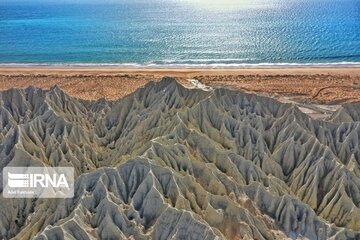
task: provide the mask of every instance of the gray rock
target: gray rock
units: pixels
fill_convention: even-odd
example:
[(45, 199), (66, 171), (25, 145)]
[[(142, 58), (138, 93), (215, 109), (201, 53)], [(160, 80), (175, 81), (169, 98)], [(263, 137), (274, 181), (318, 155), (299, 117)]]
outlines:
[(241, 92), (222, 89), (207, 91), (185, 88), (170, 77), (156, 83), (152, 82), (123, 99), (111, 102), (102, 99), (98, 101), (84, 101), (70, 97), (57, 87), (46, 91), (34, 88), (6, 90), (0, 93), (0, 170), (7, 166), (73, 166), (76, 172), (75, 197), (71, 199), (0, 199), (0, 233), (2, 239), (188, 239), (280, 239), (291, 238), (328, 239), (360, 239), (360, 124), (357, 111), (360, 105), (346, 105), (326, 121), (314, 120), (293, 105), (280, 103), (275, 100)]

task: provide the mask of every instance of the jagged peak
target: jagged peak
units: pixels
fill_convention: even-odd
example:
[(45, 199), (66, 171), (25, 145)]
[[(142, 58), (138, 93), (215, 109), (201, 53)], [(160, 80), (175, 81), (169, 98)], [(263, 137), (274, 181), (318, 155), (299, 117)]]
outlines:
[(177, 83), (176, 78), (172, 77), (166, 76), (162, 78), (159, 82), (161, 84), (165, 85), (174, 84), (178, 84), (178, 81)]
[(185, 88), (179, 83), (178, 83), (176, 79), (172, 77), (164, 77), (158, 82), (154, 82), (156, 83), (152, 86), (155, 88), (156, 92), (165, 91), (173, 93), (174, 91), (178, 90), (182, 90)]
[(52, 96), (54, 95), (61, 96), (67, 98), (73, 98), (69, 95), (62, 89), (57, 85), (55, 85), (53, 86), (48, 90), (47, 95), (50, 96), (48, 95)]
[(56, 84), (50, 88), (50, 91), (56, 91), (54, 92), (58, 91), (63, 92), (61, 88)]
[(335, 123), (346, 122), (359, 122), (360, 120), (360, 102), (356, 103), (349, 103), (345, 104), (342, 106), (330, 116), (329, 120)]

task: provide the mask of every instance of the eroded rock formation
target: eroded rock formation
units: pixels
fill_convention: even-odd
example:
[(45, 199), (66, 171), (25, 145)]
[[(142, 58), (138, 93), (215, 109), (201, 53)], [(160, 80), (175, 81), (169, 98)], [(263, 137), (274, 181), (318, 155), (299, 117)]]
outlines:
[(311, 239), (360, 239), (360, 105), (353, 104), (344, 106), (327, 121), (314, 120), (302, 112), (294, 105), (280, 103), (272, 99), (225, 89), (206, 91), (185, 88), (173, 79), (166, 78), (157, 83), (153, 82), (122, 99), (110, 103), (103, 99), (96, 101), (83, 101), (70, 97), (56, 87), (46, 91), (34, 88), (8, 90), (0, 93), (0, 170), (7, 166), (74, 166), (76, 174), (75, 195), (74, 199), (5, 199), (0, 196), (0, 239), (127, 239), (222, 239), (277, 239), (305, 237)]

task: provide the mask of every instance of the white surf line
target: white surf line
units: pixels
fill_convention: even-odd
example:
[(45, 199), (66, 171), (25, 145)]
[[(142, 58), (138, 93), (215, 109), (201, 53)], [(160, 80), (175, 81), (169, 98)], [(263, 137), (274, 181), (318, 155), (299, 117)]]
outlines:
[(204, 84), (199, 81), (195, 79), (187, 79), (194, 87), (195, 88), (201, 89), (207, 91), (213, 90), (213, 88)]

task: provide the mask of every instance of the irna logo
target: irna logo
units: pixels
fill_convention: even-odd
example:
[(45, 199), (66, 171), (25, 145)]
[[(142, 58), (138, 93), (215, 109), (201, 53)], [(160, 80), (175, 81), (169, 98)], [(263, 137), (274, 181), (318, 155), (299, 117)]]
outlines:
[(48, 167), (6, 167), (3, 171), (3, 196), (7, 198), (64, 198), (73, 197), (74, 169), (70, 167), (58, 167), (54, 168)]
[(28, 188), (45, 187), (49, 187), (49, 186), (57, 188), (61, 187), (65, 187), (69, 188), (69, 185), (66, 179), (66, 178), (65, 174), (52, 174), (52, 176), (48, 174), (17, 174), (8, 172), (8, 183), (9, 187), (14, 188)]

